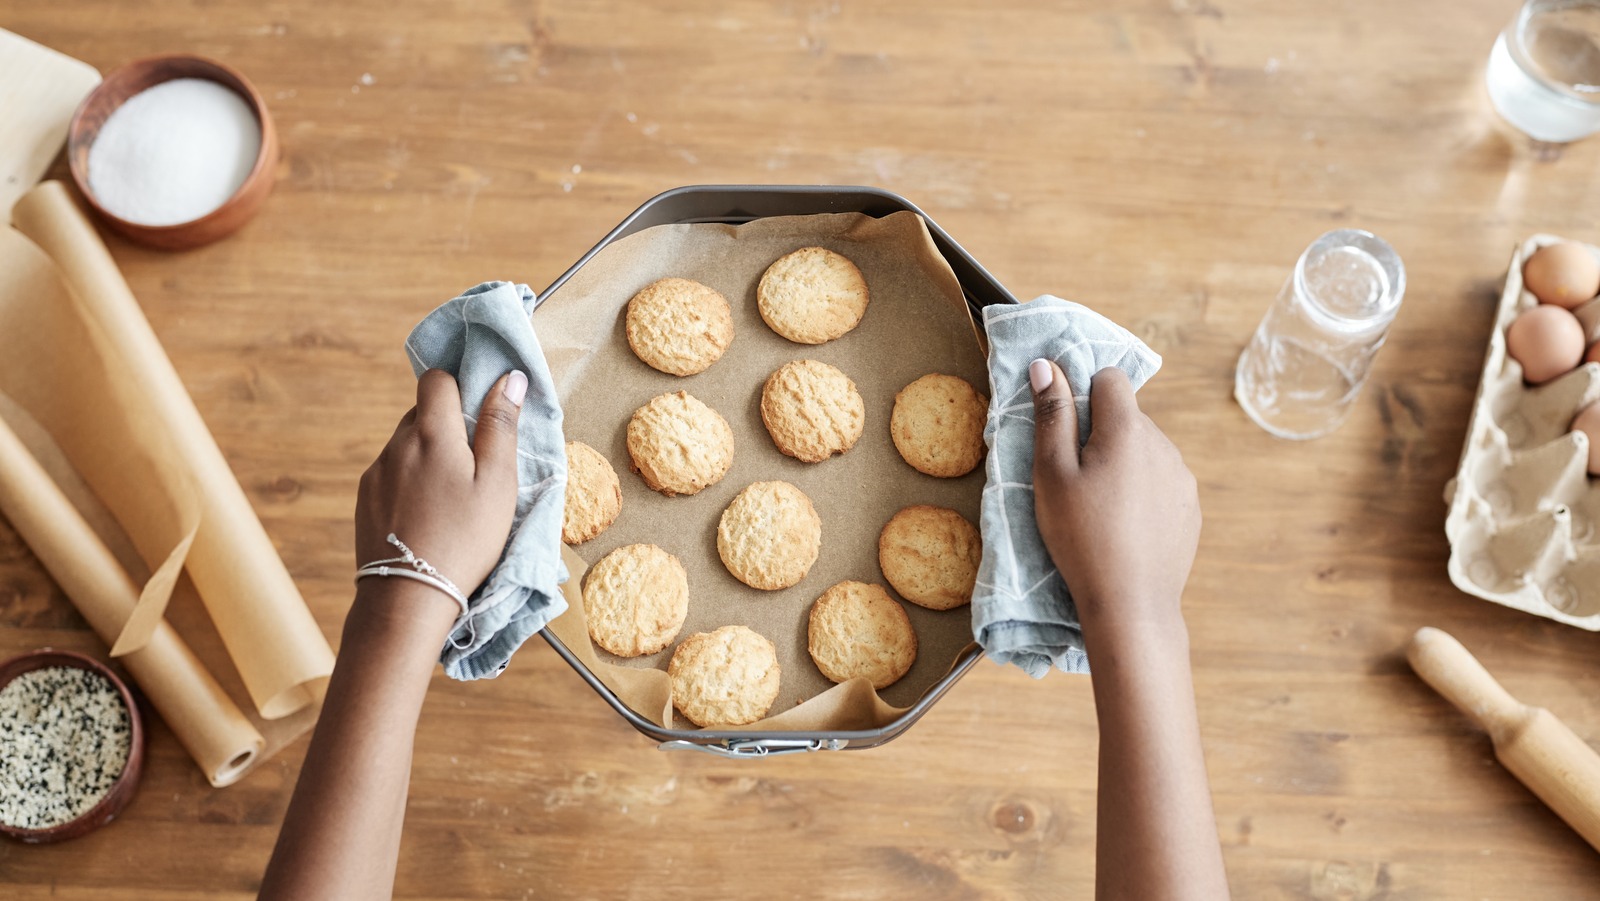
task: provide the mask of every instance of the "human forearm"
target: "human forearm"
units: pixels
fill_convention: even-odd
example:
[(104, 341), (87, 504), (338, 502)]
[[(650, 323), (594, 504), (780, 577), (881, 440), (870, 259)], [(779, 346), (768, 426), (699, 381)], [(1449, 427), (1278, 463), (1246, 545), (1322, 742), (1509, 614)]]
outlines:
[(1101, 899), (1227, 898), (1228, 893), (1201, 747), (1190, 672), (1188, 634), (1181, 617), (1173, 616), (1138, 623), (1090, 613), (1083, 620), (1100, 731), (1096, 898)]
[(1090, 391), (1092, 433), (1080, 443), (1073, 388), (1055, 363), (1036, 359), (1028, 370), (1035, 403), (1034, 489), (1037, 523), (1051, 556), (1076, 601), (1092, 675), (1101, 738), (1097, 856), (1097, 898), (1118, 899), (1226, 898), (1228, 893), (1202, 754), (1189, 665), (1188, 637), (1179, 602), (1197, 549), (1201, 520), (1197, 485), (1175, 446), (1138, 407), (1129, 380), (1115, 368), (1095, 374)]
[(353, 899), (390, 897), (408, 786), (414, 734), (427, 685), (456, 608), (445, 595), (425, 585), (395, 578), (363, 580), (345, 625), (339, 656), (322, 712), (261, 891), (261, 899)]
[[(447, 591), (403, 577), (379, 575), (360, 579), (325, 703), (260, 894), (264, 900), (390, 898), (394, 881), (416, 726), (435, 662), (460, 609)], [(396, 571), (408, 563), (471, 594), (492, 570), (506, 541), (515, 512), (517, 492), (517, 428), (529, 381), (519, 370), (505, 374), (486, 394), (469, 443), (457, 382), (448, 373), (431, 369), (418, 378), (417, 405), (403, 416), (384, 450), (360, 478), (355, 515), (356, 560), (359, 564), (388, 563)], [(395, 550), (404, 551), (405, 562), (395, 562)]]

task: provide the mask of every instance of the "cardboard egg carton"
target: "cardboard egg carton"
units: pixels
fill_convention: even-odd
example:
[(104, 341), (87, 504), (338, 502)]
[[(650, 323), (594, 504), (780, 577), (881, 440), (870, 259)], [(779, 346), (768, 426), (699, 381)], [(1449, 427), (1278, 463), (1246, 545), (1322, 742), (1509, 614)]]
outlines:
[[(1522, 284), (1522, 262), (1537, 248), (1563, 240), (1543, 234), (1527, 239), (1512, 256), (1458, 470), (1444, 492), (1449, 508), (1445, 529), (1452, 549), (1447, 568), (1453, 584), (1468, 594), (1592, 631), (1600, 631), (1600, 480), (1587, 476), (1588, 437), (1568, 429), (1580, 408), (1600, 400), (1600, 363), (1587, 363), (1538, 387), (1525, 384), (1521, 366), (1507, 354), (1505, 335), (1510, 322), (1538, 301)], [(1576, 310), (1591, 343), (1600, 338), (1600, 302), (1599, 298)], [(1589, 247), (1599, 260), (1600, 248)]]

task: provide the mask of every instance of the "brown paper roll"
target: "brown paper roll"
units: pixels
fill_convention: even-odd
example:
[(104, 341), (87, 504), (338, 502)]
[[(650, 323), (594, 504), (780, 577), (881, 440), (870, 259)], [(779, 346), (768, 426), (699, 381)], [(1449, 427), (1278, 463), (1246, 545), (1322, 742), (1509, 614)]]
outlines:
[(123, 374), (122, 354), (101, 326), (85, 316), (52, 260), (19, 232), (0, 231), (0, 388), (72, 462), (69, 468), (92, 484), (95, 494), (114, 513), (142, 557), (144, 586), (120, 638), (136, 633), (138, 638), (119, 650), (125, 653), (145, 642), (164, 609), (200, 522), (200, 507), (193, 482), (159, 422), (140, 414), (148, 401)]
[[(4, 420), (0, 418), (0, 509), (100, 637), (109, 645), (120, 632), (140, 593), (112, 553)], [(174, 630), (163, 621), (157, 624), (145, 645), (119, 659), (214, 787), (228, 785), (248, 770), (265, 741)]]
[[(53, 260), (98, 341), (107, 345), (107, 361), (128, 417), (145, 421), (147, 430), (164, 434), (177, 463), (191, 480), (199, 520), (185, 565), (253, 701), (263, 717), (279, 718), (320, 700), (333, 664), (332, 652), (117, 267), (84, 214), (59, 182), (46, 182), (26, 195), (13, 210), (13, 223)], [(159, 614), (166, 597), (148, 588), (116, 650), (133, 648), (159, 631)], [(137, 543), (141, 538), (128, 524), (128, 511), (108, 496), (106, 501)], [(84, 476), (103, 494), (95, 470), (79, 464)], [(76, 452), (70, 441), (61, 441), (70, 456)], [(149, 561), (152, 553), (141, 544), (140, 550)]]

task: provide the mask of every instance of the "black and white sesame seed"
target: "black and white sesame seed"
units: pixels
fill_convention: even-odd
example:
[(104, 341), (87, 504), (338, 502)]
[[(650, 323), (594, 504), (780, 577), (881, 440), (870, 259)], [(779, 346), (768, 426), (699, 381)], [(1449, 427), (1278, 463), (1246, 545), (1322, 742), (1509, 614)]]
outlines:
[(130, 715), (117, 688), (101, 675), (81, 668), (57, 666), (30, 671), (18, 676), (0, 690), (0, 823), (18, 828), (43, 829), (66, 823), (88, 811), (111, 790), (127, 763), (131, 742)]

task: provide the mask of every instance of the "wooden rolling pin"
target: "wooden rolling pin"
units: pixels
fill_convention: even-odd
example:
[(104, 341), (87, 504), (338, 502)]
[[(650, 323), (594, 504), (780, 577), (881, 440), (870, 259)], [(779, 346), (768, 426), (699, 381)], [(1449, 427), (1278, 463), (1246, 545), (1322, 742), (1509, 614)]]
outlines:
[(1514, 699), (1456, 639), (1437, 628), (1419, 628), (1408, 648), (1408, 660), (1420, 677), (1488, 732), (1500, 762), (1596, 849), (1600, 851), (1600, 755), (1547, 710), (1526, 705)]

